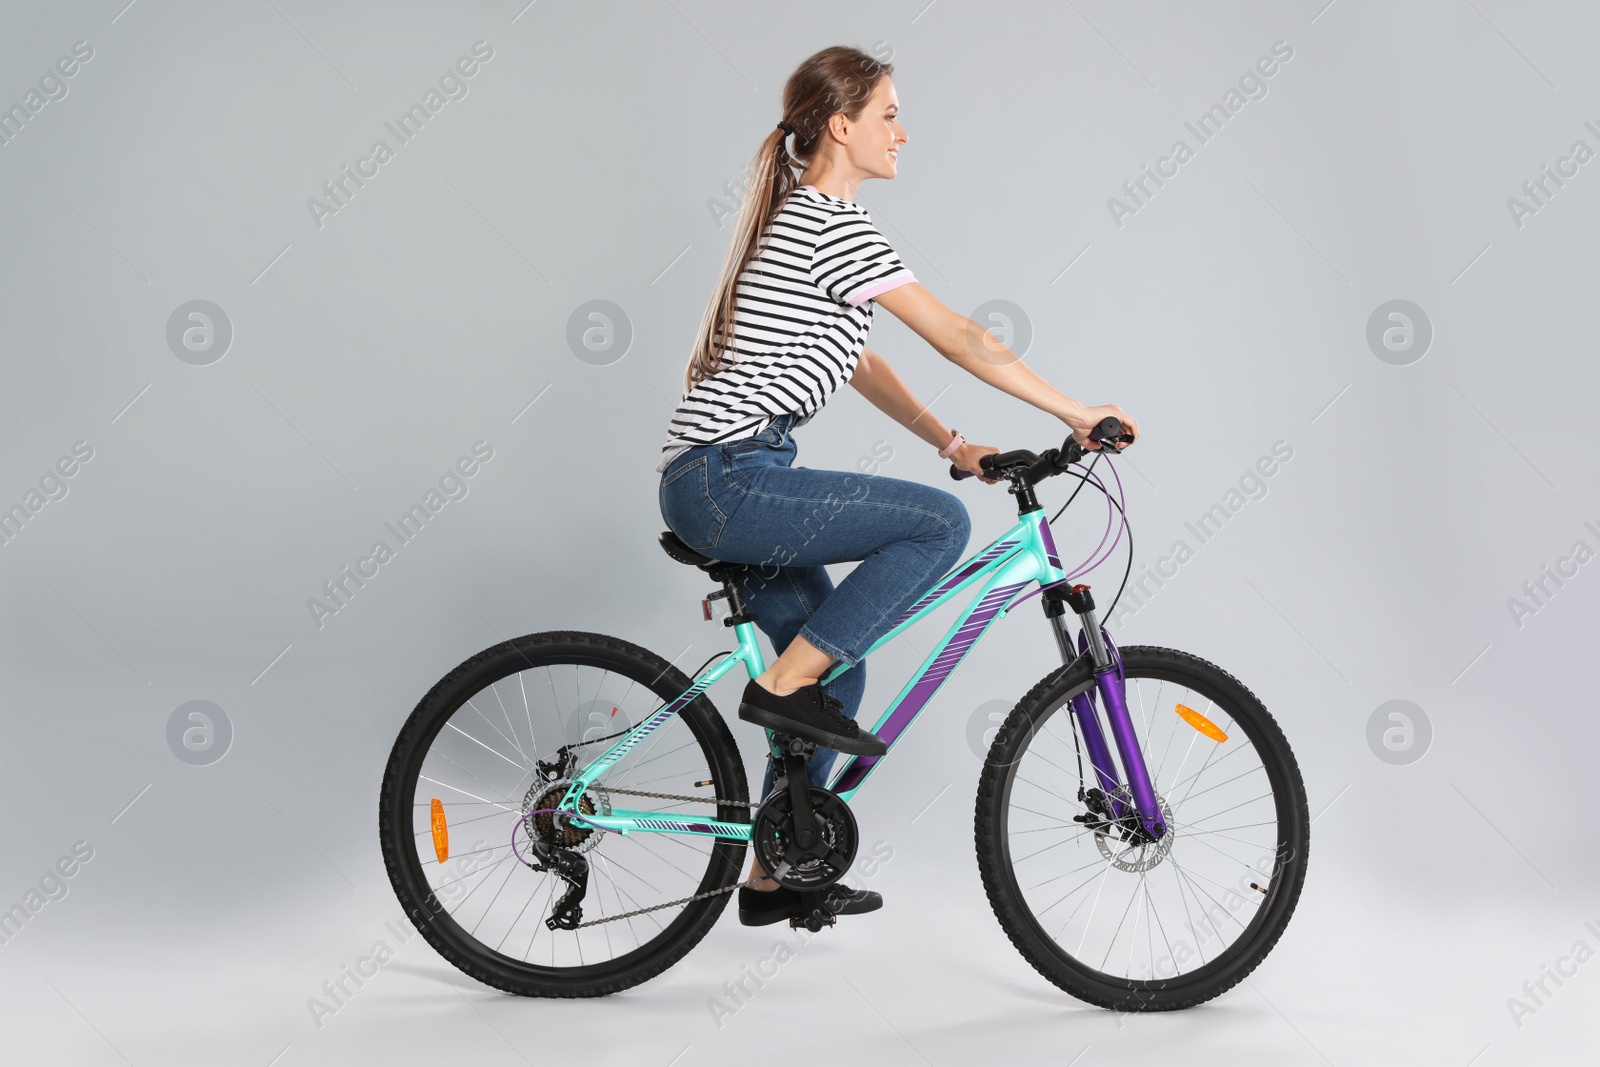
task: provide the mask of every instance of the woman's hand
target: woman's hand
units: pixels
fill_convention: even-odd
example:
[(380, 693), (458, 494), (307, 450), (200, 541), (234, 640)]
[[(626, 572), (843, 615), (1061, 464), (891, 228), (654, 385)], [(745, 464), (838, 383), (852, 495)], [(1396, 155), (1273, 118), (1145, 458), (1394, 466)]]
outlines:
[(960, 469), (977, 476), (986, 484), (994, 484), (999, 480), (986, 474), (981, 466), (981, 458), (985, 455), (999, 453), (999, 448), (965, 443), (951, 456), (951, 462)]
[[(1082, 408), (1081, 424), (1076, 420), (1067, 420), (1073, 436), (1081, 445), (1090, 450), (1098, 450), (1102, 446), (1097, 442), (1091, 440), (1089, 435), (1106, 417), (1115, 417), (1121, 423), (1124, 433), (1133, 435), (1137, 439), (1138, 432), (1137, 423), (1119, 407), (1114, 404)], [(1113, 450), (1120, 451), (1132, 442), (1118, 444)]]

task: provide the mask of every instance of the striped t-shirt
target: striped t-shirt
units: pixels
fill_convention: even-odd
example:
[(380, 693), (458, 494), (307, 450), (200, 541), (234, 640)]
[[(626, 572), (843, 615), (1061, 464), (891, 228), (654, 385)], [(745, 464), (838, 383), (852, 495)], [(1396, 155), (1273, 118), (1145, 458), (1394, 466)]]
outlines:
[(738, 278), (734, 347), (723, 355), (723, 368), (688, 391), (673, 414), (658, 471), (688, 447), (753, 437), (784, 412), (799, 415), (794, 426), (804, 425), (853, 374), (872, 321), (874, 296), (916, 280), (859, 205), (806, 186), (794, 190), (772, 221), (768, 245), (753, 258)]

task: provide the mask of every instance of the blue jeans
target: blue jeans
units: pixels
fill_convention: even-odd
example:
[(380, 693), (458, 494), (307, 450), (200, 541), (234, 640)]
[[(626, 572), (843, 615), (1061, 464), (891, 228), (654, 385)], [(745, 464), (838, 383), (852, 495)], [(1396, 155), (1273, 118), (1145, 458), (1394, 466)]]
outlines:
[[(691, 448), (675, 457), (661, 476), (659, 506), (669, 528), (691, 548), (713, 559), (749, 564), (738, 583), (745, 606), (780, 655), (797, 634), (828, 655), (852, 666), (825, 687), (851, 719), (858, 713), (867, 677), (861, 658), (915, 600), (961, 560), (971, 529), (964, 503), (950, 493), (924, 484), (877, 475), (817, 470), (792, 465), (797, 449), (790, 431), (796, 416), (785, 414), (755, 437)], [(837, 753), (820, 747), (808, 767), (808, 780), (823, 786)], [(835, 589), (824, 564), (860, 561)], [(771, 790), (774, 770), (769, 760), (762, 796)]]

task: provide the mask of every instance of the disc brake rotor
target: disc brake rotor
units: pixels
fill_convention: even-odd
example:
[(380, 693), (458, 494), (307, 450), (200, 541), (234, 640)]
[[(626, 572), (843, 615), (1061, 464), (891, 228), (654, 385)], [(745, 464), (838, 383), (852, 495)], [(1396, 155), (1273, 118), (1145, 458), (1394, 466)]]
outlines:
[[(1118, 828), (1113, 823), (1110, 831), (1102, 830), (1094, 833), (1094, 841), (1102, 856), (1112, 867), (1126, 872), (1141, 873), (1152, 869), (1160, 864), (1170, 852), (1174, 836), (1171, 811), (1165, 798), (1159, 798), (1157, 803), (1168, 831), (1155, 841), (1146, 842), (1113, 838), (1110, 833)], [(1125, 799), (1125, 803), (1131, 804), (1131, 800)]]

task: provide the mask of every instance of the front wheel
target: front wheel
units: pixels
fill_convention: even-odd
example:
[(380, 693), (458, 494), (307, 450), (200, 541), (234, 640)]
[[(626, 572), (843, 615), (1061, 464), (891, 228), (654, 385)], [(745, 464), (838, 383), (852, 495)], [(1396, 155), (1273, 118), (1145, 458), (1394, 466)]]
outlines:
[(1168, 830), (1161, 839), (1145, 842), (1106, 815), (1116, 797), (1102, 797), (1082, 746), (1072, 698), (1094, 688), (1092, 669), (1082, 659), (1047, 676), (1017, 704), (994, 740), (980, 778), (975, 821), (977, 852), (983, 882), (1000, 923), (1023, 956), (1048, 980), (1085, 1002), (1120, 1011), (1172, 1011), (1211, 1000), (1246, 977), (1274, 946), (1290, 920), (1305, 877), (1310, 822), (1301, 774), (1281, 730), (1257, 697), (1227, 672), (1195, 656), (1167, 649), (1135, 645), (1121, 650), (1127, 701)]

